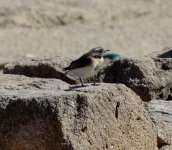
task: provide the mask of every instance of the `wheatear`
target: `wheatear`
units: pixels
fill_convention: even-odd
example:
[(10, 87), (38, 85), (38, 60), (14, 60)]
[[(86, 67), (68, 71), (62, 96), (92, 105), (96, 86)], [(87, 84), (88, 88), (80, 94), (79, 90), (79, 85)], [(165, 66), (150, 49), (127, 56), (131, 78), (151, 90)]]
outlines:
[[(68, 74), (72, 76), (75, 76), (79, 78), (82, 85), (83, 86), (84, 86), (83, 81), (84, 78), (93, 77), (98, 73), (102, 66), (104, 61), (103, 54), (111, 50), (104, 50), (104, 49), (100, 47), (98, 47), (91, 49), (91, 50), (83, 55), (78, 59), (71, 62), (69, 66), (63, 69), (67, 72), (65, 73)], [(93, 79), (94, 85), (96, 85), (94, 80)]]

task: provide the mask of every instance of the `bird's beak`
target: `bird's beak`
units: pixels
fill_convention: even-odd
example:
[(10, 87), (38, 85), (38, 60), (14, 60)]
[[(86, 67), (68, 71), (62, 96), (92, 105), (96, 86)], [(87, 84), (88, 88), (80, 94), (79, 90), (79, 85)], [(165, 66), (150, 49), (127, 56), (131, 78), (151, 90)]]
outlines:
[(104, 54), (105, 53), (109, 51), (111, 50), (104, 50)]

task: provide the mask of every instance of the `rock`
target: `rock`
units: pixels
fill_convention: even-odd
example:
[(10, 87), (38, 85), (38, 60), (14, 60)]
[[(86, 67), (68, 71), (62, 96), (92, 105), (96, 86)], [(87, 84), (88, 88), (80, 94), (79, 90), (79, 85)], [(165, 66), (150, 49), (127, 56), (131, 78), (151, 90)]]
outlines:
[[(32, 90), (33, 91), (39, 89), (44, 89), (48, 90), (55, 89), (57, 90), (69, 88), (69, 84), (60, 80), (54, 79), (48, 79), (34, 78), (30, 78), (20, 75), (16, 75), (0, 74), (0, 92), (2, 95), (2, 92), (5, 93), (8, 91), (13, 90), (14, 92), (14, 90), (18, 93), (22, 93), (23, 95), (22, 91), (28, 90)], [(28, 92), (24, 93), (27, 94), (27, 93)], [(10, 91), (9, 94), (11, 93)]]
[(152, 99), (172, 99), (172, 59), (168, 58), (169, 59), (165, 59), (159, 58), (153, 59), (149, 57), (145, 57), (141, 58), (132, 58), (134, 59), (128, 58), (116, 60), (112, 66), (106, 68), (105, 71), (104, 75), (100, 76), (101, 80), (105, 82), (112, 83), (122, 83), (126, 85), (136, 92), (144, 101), (149, 101)]
[[(55, 57), (46, 57), (38, 58), (34, 57), (23, 58), (13, 62), (6, 65), (3, 70), (4, 74), (15, 74), (24, 75), (30, 77), (50, 78), (54, 78), (59, 79), (66, 82), (70, 84), (75, 84), (80, 83), (79, 79), (78, 78), (67, 75), (65, 73), (63, 70), (63, 68), (69, 65), (69, 64), (72, 60), (68, 58), (57, 56)], [(84, 83), (91, 83), (93, 82), (93, 78), (91, 76), (90, 78), (84, 79)], [(97, 83), (101, 81), (97, 79)]]
[[(53, 79), (34, 79), (16, 75), (4, 75), (0, 76), (2, 84), (0, 90), (0, 150), (63, 150), (75, 150), (116, 149), (157, 150), (157, 137), (154, 124), (152, 122), (140, 98), (131, 90), (124, 85), (120, 84), (102, 84), (96, 87), (89, 84), (88, 87), (81, 88), (77, 87), (68, 89), (67, 85), (58, 88), (59, 84), (64, 84), (64, 82)], [(39, 86), (29, 83), (35, 83), (35, 81), (42, 84)], [(10, 80), (7, 76), (11, 77)]]
[[(172, 99), (172, 58), (165, 59), (159, 58), (142, 57), (144, 58), (127, 58), (114, 60), (114, 64), (105, 66), (98, 74), (97, 82), (120, 83), (122, 83), (126, 85), (136, 92), (144, 101), (149, 101), (152, 99)], [(70, 84), (74, 84), (79, 83), (78, 79), (73, 77), (67, 76), (63, 70), (63, 67), (66, 67), (71, 61), (70, 59), (57, 56), (58, 57), (53, 57), (49, 58), (45, 57), (41, 58), (27, 58), (21, 59), (13, 63), (6, 65), (4, 69), (4, 74), (17, 74), (24, 75), (30, 77), (52, 78), (56, 78), (66, 82)], [(84, 82), (88, 83), (92, 82), (92, 78), (87, 78)]]
[(3, 69), (4, 67), (7, 63), (0, 63), (0, 69)]
[(60, 79), (70, 84), (74, 84), (78, 82), (73, 78), (66, 76), (63, 70), (63, 68), (67, 66), (70, 62), (71, 61), (69, 58), (59, 57), (61, 56), (57, 56), (55, 57), (51, 57), (33, 58), (23, 58), (5, 66), (4, 71), (5, 74), (15, 74), (24, 75), (30, 77), (50, 78), (53, 78)]
[(12, 61), (9, 61), (9, 62), (5, 59), (0, 58), (0, 70), (4, 68), (4, 66), (10, 62)]
[[(172, 99), (172, 58), (164, 59), (157, 57), (153, 59), (149, 57), (144, 57), (142, 58), (126, 58), (115, 60), (112, 64), (106, 66), (99, 72), (98, 77), (96, 82), (118, 83), (122, 83), (126, 85), (136, 92), (144, 101), (149, 101), (152, 99)], [(49, 58), (45, 57), (41, 58), (27, 58), (21, 59), (13, 63), (6, 65), (4, 69), (4, 74), (17, 74), (24, 75), (30, 77), (52, 78), (56, 78), (66, 82), (70, 84), (74, 84), (79, 83), (78, 79), (73, 77), (67, 76), (63, 70), (63, 67), (66, 67), (71, 61), (70, 59), (57, 56), (58, 57), (53, 57)], [(87, 83), (92, 83), (92, 78), (89, 78), (83, 81)]]
[(172, 101), (157, 100), (153, 100), (147, 103), (147, 109), (153, 121), (156, 126), (158, 134), (158, 145), (161, 150), (171, 150), (172, 148)]
[(167, 47), (162, 50), (157, 52), (155, 52), (149, 55), (150, 56), (154, 58), (172, 58), (172, 47)]
[(159, 149), (162, 150), (171, 150), (172, 148), (172, 146), (170, 145), (166, 145), (161, 148)]

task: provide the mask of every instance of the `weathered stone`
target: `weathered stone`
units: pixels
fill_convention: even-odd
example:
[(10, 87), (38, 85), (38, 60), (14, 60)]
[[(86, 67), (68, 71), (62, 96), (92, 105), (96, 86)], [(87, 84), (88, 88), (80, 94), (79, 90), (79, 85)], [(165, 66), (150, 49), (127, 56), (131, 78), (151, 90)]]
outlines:
[(163, 50), (155, 52), (149, 55), (150, 56), (153, 58), (172, 58), (172, 47), (167, 47), (163, 49)]
[[(65, 73), (63, 70), (64, 67), (68, 66), (71, 61), (72, 61), (71, 59), (57, 56), (53, 57), (33, 58), (23, 58), (8, 64), (4, 66), (3, 73), (6, 74), (13, 74), (24, 75), (30, 77), (50, 78), (54, 78), (59, 79), (66, 82), (70, 84), (75, 84), (80, 83), (79, 79), (78, 78), (67, 75)], [(86, 83), (90, 83), (93, 82), (93, 78), (91, 76), (90, 78), (84, 79), (85, 84)], [(96, 81), (99, 82), (99, 80)]]
[(147, 57), (143, 57), (145, 58), (122, 59), (115, 61), (113, 65), (105, 69), (105, 73), (104, 73), (103, 77), (101, 77), (104, 82), (117, 83), (123, 83), (129, 87), (133, 90), (145, 101), (149, 101), (152, 99), (172, 99), (172, 58), (167, 59), (163, 59), (159, 58), (154, 59)]
[(55, 57), (51, 57), (33, 58), (23, 58), (12, 63), (6, 65), (4, 69), (4, 73), (7, 74), (15, 74), (24, 75), (30, 77), (50, 78), (53, 78), (60, 79), (70, 84), (74, 84), (77, 83), (75, 79), (67, 76), (64, 72), (63, 69), (65, 67), (69, 64), (71, 60), (69, 58), (59, 57), (61, 56), (57, 56)]
[(153, 121), (156, 126), (158, 134), (158, 145), (161, 150), (171, 150), (172, 148), (172, 101), (157, 100), (153, 100), (147, 103), (147, 109)]
[[(79, 79), (77, 77), (66, 75), (64, 71), (63, 70), (64, 67), (67, 67), (72, 60), (71, 59), (57, 56), (56, 57), (52, 57), (34, 58), (23, 58), (13, 62), (6, 65), (3, 71), (5, 75), (6, 74), (15, 74), (24, 75), (30, 77), (50, 78), (54, 78), (59, 79), (66, 82), (70, 84), (76, 84), (80, 83)], [(90, 78), (84, 79), (84, 83), (91, 83), (93, 82), (93, 78), (91, 76)], [(100, 82), (101, 81), (97, 78), (95, 78), (96, 82)], [(101, 70), (104, 71), (104, 69)]]
[(172, 150), (172, 145), (166, 145), (161, 148), (158, 150)]
[[(22, 75), (16, 75), (0, 74), (0, 94), (2, 94), (2, 92), (6, 92), (6, 90), (14, 90), (18, 92), (18, 93), (22, 93), (22, 90), (34, 90), (32, 91), (39, 89), (44, 89), (48, 90), (55, 89), (57, 90), (69, 88), (69, 84), (60, 80), (54, 79), (48, 79), (36, 78), (32, 78), (26, 77)], [(25, 94), (27, 94), (26, 92)], [(10, 95), (10, 92), (9, 93)]]
[[(112, 149), (153, 150), (157, 150), (157, 138), (154, 124), (152, 122), (140, 98), (131, 90), (124, 85), (120, 84), (102, 84), (96, 87), (89, 84), (88, 87), (80, 88), (74, 87), (76, 88), (60, 87), (57, 91), (56, 82), (59, 86), (58, 80), (42, 79), (30, 79), (34, 81), (36, 80), (40, 80), (41, 86), (36, 86), (31, 82), (27, 81), (27, 77), (25, 77), (14, 75), (10, 77), (18, 80), (14, 81), (14, 88), (8, 88), (10, 82), (13, 82), (12, 78), (9, 82), (4, 79), (10, 80), (5, 75), (1, 80), (2, 84), (0, 90), (0, 150), (79, 150)], [(47, 87), (47, 83), (51, 82), (51, 86)], [(23, 85), (26, 80), (26, 85)], [(22, 84), (20, 91), (19, 88)]]
[[(143, 58), (135, 58), (131, 59), (127, 58), (123, 59), (119, 59), (114, 62), (113, 65), (104, 66), (104, 69), (101, 70), (98, 75), (97, 82), (120, 83), (125, 84), (133, 90), (145, 101), (149, 101), (152, 99), (172, 99), (172, 58), (164, 59), (157, 57), (153, 59), (149, 57), (145, 57)], [(70, 84), (74, 84), (79, 83), (78, 79), (73, 77), (67, 76), (63, 70), (63, 67), (66, 67), (71, 61), (70, 59), (61, 57), (55, 57), (49, 58), (43, 57), (45, 58), (28, 58), (19, 60), (12, 64), (7, 64), (4, 70), (4, 73), (13, 74), (20, 74), (25, 75), (30, 77), (53, 78), (60, 79)], [(92, 82), (92, 78), (87, 78), (84, 82), (89, 83), (87, 82)]]

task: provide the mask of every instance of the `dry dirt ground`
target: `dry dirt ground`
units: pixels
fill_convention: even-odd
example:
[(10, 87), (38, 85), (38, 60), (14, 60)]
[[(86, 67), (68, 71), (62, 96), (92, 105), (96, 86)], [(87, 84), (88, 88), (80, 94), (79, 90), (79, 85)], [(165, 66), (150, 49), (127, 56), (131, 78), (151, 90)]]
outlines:
[(83, 53), (93, 47), (100, 46), (107, 48), (124, 56), (143, 56), (155, 51), (171, 45), (172, 37), (172, 0), (107, 0), (93, 0), (95, 1), (87, 0), (50, 0), (46, 1), (40, 0), (0, 0), (0, 63), (8, 61), (24, 56), (28, 56), (61, 55), (66, 55), (75, 58)]

